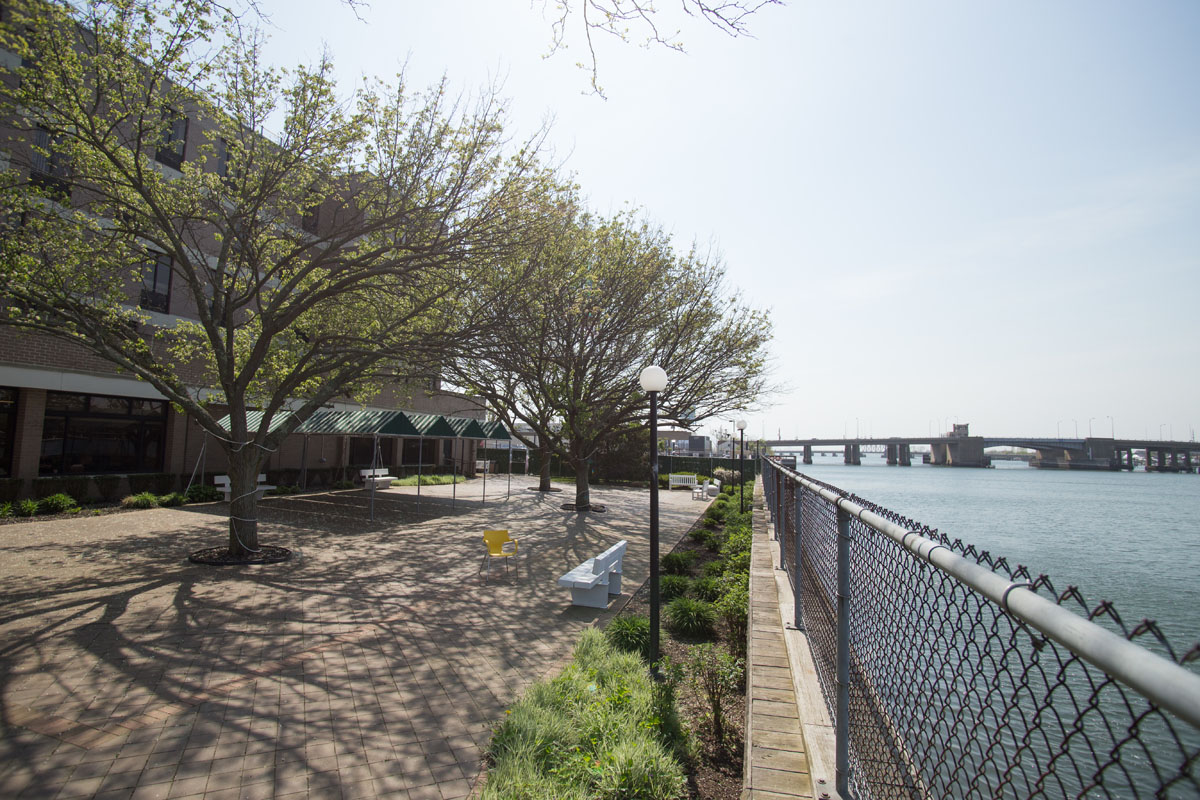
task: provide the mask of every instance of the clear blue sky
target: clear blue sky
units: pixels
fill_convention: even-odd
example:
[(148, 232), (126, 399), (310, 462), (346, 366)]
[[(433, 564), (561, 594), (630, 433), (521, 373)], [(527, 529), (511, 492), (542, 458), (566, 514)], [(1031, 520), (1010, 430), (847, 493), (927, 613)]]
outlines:
[(273, 1), (272, 59), (281, 64), (314, 59), (327, 45), (349, 91), (360, 74), (392, 75), (406, 63), (410, 80), (425, 85), (445, 73), (454, 86), (470, 90), (498, 79), (511, 102), (514, 133), (527, 134), (549, 116), (555, 150), (600, 212), (637, 205), (673, 233), (681, 250), (694, 240), (720, 248), (734, 283), (752, 304), (775, 312), (774, 375), (785, 387), (769, 409), (747, 414), (753, 436), (922, 435), (958, 421), (989, 435), (1103, 435), (1189, 438), (1200, 423), (1200, 4), (1192, 0), (1013, 2), (795, 2), (764, 10), (752, 25), (756, 38), (731, 40), (663, 4), (669, 28), (680, 28), (687, 54), (601, 42), (600, 75), (608, 100), (589, 95), (581, 41), (547, 59), (551, 32), (540, 3), (523, 0), (377, 0), (359, 19), (337, 0)]

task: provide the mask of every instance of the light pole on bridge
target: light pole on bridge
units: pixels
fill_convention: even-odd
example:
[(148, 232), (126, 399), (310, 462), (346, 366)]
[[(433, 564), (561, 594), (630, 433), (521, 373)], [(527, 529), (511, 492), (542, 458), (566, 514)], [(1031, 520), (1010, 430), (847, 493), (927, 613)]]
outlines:
[(1089, 418), (1088, 427), (1089, 434), (1089, 438), (1091, 438), (1093, 434), (1092, 433), (1092, 421), (1096, 418), (1092, 417), (1094, 418)]
[(1110, 432), (1111, 438), (1115, 439), (1115, 424), (1111, 415), (1107, 415), (1107, 417), (1110, 421)]

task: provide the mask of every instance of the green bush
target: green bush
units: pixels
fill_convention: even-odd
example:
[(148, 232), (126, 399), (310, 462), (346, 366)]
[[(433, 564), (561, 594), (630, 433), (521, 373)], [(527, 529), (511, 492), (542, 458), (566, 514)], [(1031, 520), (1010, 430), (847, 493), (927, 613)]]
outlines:
[(716, 614), (712, 604), (689, 597), (677, 597), (666, 606), (665, 613), (668, 628), (679, 637), (690, 639), (703, 639), (712, 637), (716, 620)]
[(749, 574), (751, 563), (751, 552), (740, 552), (732, 556), (723, 560), (725, 574), (736, 573), (740, 573)]
[(111, 502), (115, 500), (119, 491), (122, 479), (122, 475), (105, 474), (103, 475), (96, 475), (93, 477), (97, 490), (102, 501), (107, 502)]
[(303, 490), (297, 485), (280, 485), (264, 493), (267, 495), (278, 496), (287, 496), (297, 494)]
[(158, 500), (156, 495), (150, 492), (142, 492), (137, 494), (126, 496), (121, 502), (122, 508), (135, 509), (148, 509), (158, 507)]
[(185, 495), (188, 502), (193, 503), (211, 502), (221, 500), (223, 496), (221, 492), (213, 485), (199, 484), (194, 484), (187, 489)]
[(42, 498), (38, 503), (38, 513), (43, 514), (50, 514), (65, 513), (79, 506), (72, 497), (65, 493), (58, 493)]
[(748, 527), (726, 527), (724, 542), (720, 550), (722, 556), (728, 558), (743, 553), (751, 552), (753, 540), (753, 533)]
[(15, 501), (24, 484), (24, 480), (19, 478), (0, 478), (0, 502), (6, 502), (11, 503)]
[(706, 602), (715, 602), (721, 595), (721, 586), (717, 578), (713, 576), (704, 576), (693, 581), (689, 593), (698, 600), (702, 600)]
[(719, 745), (724, 742), (724, 714), (723, 705), (726, 698), (736, 692), (742, 680), (743, 662), (722, 649), (709, 643), (705, 643), (693, 648), (687, 666), (688, 675), (695, 690), (709, 701), (709, 718), (712, 724), (714, 737)]
[(482, 798), (569, 798), (640, 798), (668, 800), (682, 797), (686, 786), (683, 768), (672, 754), (680, 752), (686, 735), (674, 710), (674, 686), (660, 689), (637, 654), (620, 652), (601, 631), (587, 630), (575, 648), (574, 660), (553, 681), (533, 684), (521, 700), (508, 710), (487, 748), (487, 758), (491, 765)]
[(687, 574), (694, 559), (694, 553), (690, 551), (682, 551), (665, 554), (660, 560), (660, 566), (663, 572), (668, 575), (683, 575)]
[(13, 506), (11, 502), (0, 503), (0, 518), (7, 518), (13, 516)]
[(668, 602), (676, 598), (688, 594), (692, 582), (690, 578), (686, 576), (677, 574), (666, 574), (661, 577), (660, 582), (660, 597), (663, 602)]
[(746, 656), (748, 628), (749, 591), (748, 580), (735, 582), (727, 587), (715, 604), (716, 611), (726, 626), (729, 633), (729, 641), (734, 653), (741, 657)]
[(39, 505), (37, 501), (30, 499), (25, 499), (18, 502), (14, 508), (15, 515), (19, 517), (31, 517), (38, 513)]
[(720, 578), (725, 573), (725, 562), (722, 560), (715, 560), (706, 563), (703, 568), (703, 573), (704, 577), (709, 577)]
[(605, 635), (609, 642), (618, 649), (627, 652), (637, 653), (645, 660), (649, 660), (650, 623), (648, 617), (641, 615), (623, 615), (612, 619), (604, 629)]
[(188, 498), (185, 494), (177, 492), (167, 494), (157, 497), (157, 504), (162, 507), (176, 507), (181, 506), (188, 502)]
[(338, 480), (333, 483), (331, 487), (332, 490), (347, 490), (356, 488), (355, 484), (349, 480)]
[(131, 494), (138, 495), (149, 493), (160, 495), (170, 493), (173, 489), (177, 478), (173, 474), (163, 473), (137, 473), (127, 475)]

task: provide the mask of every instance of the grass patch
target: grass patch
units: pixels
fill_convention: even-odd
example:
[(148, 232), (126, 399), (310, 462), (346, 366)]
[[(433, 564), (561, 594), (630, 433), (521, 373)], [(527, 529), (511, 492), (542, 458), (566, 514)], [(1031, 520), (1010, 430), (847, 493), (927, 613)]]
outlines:
[(683, 796), (687, 780), (679, 757), (687, 755), (690, 742), (675, 711), (676, 678), (656, 684), (638, 655), (617, 650), (600, 630), (587, 630), (574, 651), (574, 661), (550, 682), (533, 684), (520, 701), (506, 712), (506, 717), (496, 731), (486, 753), (491, 766), (481, 797), (487, 800), (549, 798), (640, 798), (666, 800)]

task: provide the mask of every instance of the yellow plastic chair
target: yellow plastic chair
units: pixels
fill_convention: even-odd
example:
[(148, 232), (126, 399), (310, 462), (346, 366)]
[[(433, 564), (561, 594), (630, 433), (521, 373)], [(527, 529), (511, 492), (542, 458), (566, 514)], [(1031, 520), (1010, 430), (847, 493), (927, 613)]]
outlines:
[[(515, 558), (518, 551), (518, 540), (510, 538), (508, 530), (485, 530), (483, 540), (487, 548), (483, 563), (480, 568), (481, 572), (486, 565), (487, 573), (485, 580), (490, 579), (491, 559), (502, 559), (505, 563), (507, 575), (509, 559), (512, 559), (519, 578), (519, 565)], [(504, 549), (509, 542), (513, 545), (511, 550)]]

